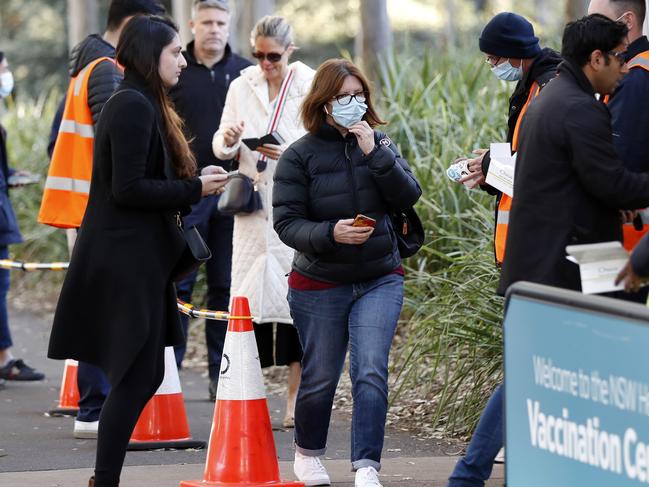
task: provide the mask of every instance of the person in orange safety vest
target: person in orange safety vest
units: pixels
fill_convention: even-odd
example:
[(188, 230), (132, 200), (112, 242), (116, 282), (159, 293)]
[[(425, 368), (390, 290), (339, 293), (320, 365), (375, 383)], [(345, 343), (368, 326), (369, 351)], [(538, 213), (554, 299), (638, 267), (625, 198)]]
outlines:
[[(649, 147), (646, 142), (649, 135), (649, 112), (645, 103), (649, 98), (649, 40), (643, 34), (643, 25), (646, 13), (645, 0), (590, 0), (588, 14), (597, 13), (625, 24), (629, 30), (626, 57), (629, 70), (612, 96), (606, 100), (612, 117), (613, 139), (617, 153), (627, 169), (633, 172), (649, 172)], [(649, 232), (649, 209), (640, 209), (635, 212), (622, 212), (624, 247), (630, 252), (645, 234)], [(639, 292), (618, 296), (632, 301), (644, 303), (647, 301), (647, 287)]]
[[(540, 47), (539, 40), (534, 34), (533, 26), (523, 17), (513, 13), (504, 12), (495, 16), (484, 28), (479, 40), (480, 51), (484, 54), (493, 74), (501, 80), (517, 83), (509, 100), (509, 111), (507, 141), (511, 143), (512, 151), (516, 151), (518, 147), (518, 136), (521, 123), (529, 105), (542, 89), (556, 74), (556, 69), (561, 60), (560, 55), (551, 49)], [(485, 180), (490, 162), (490, 150), (478, 149), (473, 151), (476, 156), (467, 161), (470, 174), (459, 181), (473, 187), (478, 185), (488, 193), (496, 196), (496, 219), (494, 244), (495, 258), (498, 265), (502, 264), (504, 257), (509, 216), (512, 201), (511, 197), (486, 184)]]

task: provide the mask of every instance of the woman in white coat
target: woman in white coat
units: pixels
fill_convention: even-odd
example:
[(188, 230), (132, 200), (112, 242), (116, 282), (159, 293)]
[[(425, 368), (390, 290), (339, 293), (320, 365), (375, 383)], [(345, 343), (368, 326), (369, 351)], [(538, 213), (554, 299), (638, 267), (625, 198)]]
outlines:
[[(289, 64), (289, 58), (295, 49), (292, 28), (284, 18), (277, 16), (266, 16), (259, 21), (251, 32), (252, 55), (258, 60), (258, 65), (245, 68), (229, 87), (219, 129), (213, 137), (213, 151), (220, 160), (238, 158), (240, 172), (254, 179), (260, 194), (263, 208), (253, 213), (236, 215), (234, 224), (231, 296), (246, 296), (249, 300), (252, 314), (255, 318), (255, 330), (262, 367), (273, 365), (289, 365), (287, 405), (284, 425), (292, 428), (295, 400), (300, 378), (300, 362), (302, 353), (296, 330), (293, 326), (286, 298), (288, 289), (286, 276), (291, 270), (293, 250), (281, 242), (273, 228), (272, 207), (272, 193), (273, 177), (277, 161), (286, 147), (306, 133), (300, 118), (300, 105), (309, 90), (315, 71), (299, 61)], [(240, 141), (246, 138), (261, 137), (272, 131), (277, 132), (283, 140), (281, 145), (266, 144), (253, 151)], [(278, 102), (281, 108), (279, 114), (275, 115)], [(278, 118), (274, 125), (272, 118)]]

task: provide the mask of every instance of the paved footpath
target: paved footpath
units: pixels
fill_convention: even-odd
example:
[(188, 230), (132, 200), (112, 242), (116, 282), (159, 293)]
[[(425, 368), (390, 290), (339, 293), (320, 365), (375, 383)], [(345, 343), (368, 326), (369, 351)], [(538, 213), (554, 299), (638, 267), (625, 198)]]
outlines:
[[(0, 395), (0, 455), (0, 485), (10, 487), (86, 487), (94, 462), (95, 440), (79, 440), (72, 437), (73, 419), (48, 417), (44, 413), (56, 404), (63, 370), (63, 362), (49, 360), (45, 356), (50, 325), (49, 320), (24, 312), (11, 312), (10, 324), (15, 343), (14, 354), (48, 374), (46, 381), (38, 383), (9, 383)], [(389, 428), (386, 432), (383, 466), (381, 476), (384, 487), (442, 487), (457, 458), (449, 454), (456, 448), (443, 442), (412, 438), (409, 433)], [(127, 452), (121, 487), (177, 487), (180, 480), (201, 479), (207, 450), (180, 450), (170, 451)], [(207, 378), (195, 371), (182, 371), (181, 380), (192, 437), (207, 441), (209, 437), (214, 405), (206, 399)], [(324, 462), (330, 474), (334, 486), (353, 487), (353, 475), (350, 471), (349, 454), (349, 421), (347, 417), (334, 411), (329, 437), (329, 446)], [(286, 430), (280, 426), (284, 411), (281, 397), (269, 396), (269, 405), (282, 476), (292, 480), (292, 430)], [(503, 469), (497, 465), (492, 480), (486, 485), (493, 487), (503, 485)]]

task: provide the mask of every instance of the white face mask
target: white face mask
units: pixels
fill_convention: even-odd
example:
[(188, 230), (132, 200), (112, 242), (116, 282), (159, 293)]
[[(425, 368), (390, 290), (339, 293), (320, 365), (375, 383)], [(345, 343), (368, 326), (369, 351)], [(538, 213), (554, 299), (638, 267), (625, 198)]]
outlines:
[(0, 75), (0, 98), (5, 98), (9, 96), (13, 90), (14, 86), (14, 80), (13, 75), (11, 71), (6, 71)]
[(522, 65), (518, 67), (512, 66), (508, 59), (507, 61), (504, 62), (491, 68), (492, 73), (497, 77), (502, 80), (507, 81), (517, 81), (521, 79), (523, 74)]

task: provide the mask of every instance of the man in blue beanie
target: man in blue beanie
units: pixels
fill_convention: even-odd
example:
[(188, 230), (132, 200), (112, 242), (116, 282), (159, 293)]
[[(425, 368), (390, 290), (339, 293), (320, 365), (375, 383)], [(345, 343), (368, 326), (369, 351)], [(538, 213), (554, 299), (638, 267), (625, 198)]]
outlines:
[[(503, 12), (492, 18), (484, 28), (479, 39), (480, 51), (484, 54), (493, 74), (501, 80), (517, 83), (509, 100), (509, 111), (507, 141), (511, 143), (513, 151), (517, 151), (520, 126), (528, 107), (550, 80), (556, 76), (557, 67), (562, 60), (558, 53), (548, 48), (542, 49), (534, 32), (532, 24), (523, 17), (514, 13)], [(458, 461), (449, 479), (448, 487), (484, 486), (484, 481), (490, 477), (494, 461), (503, 444), (502, 390), (499, 385), (487, 404), (464, 457)], [(489, 150), (479, 149), (473, 152), (479, 156), (468, 161), (468, 168), (472, 173), (459, 181), (477, 185), (496, 197), (496, 229), (494, 241), (496, 262), (499, 267), (504, 259), (507, 231), (512, 198), (485, 183), (490, 161)]]
[[(479, 39), (480, 51), (484, 54), (493, 74), (501, 80), (517, 83), (509, 100), (509, 111), (507, 141), (511, 143), (513, 152), (517, 150), (519, 128), (528, 105), (540, 92), (545, 85), (556, 75), (556, 70), (561, 58), (559, 54), (548, 48), (542, 49), (539, 44), (539, 39), (535, 36), (532, 24), (523, 17), (514, 13), (503, 12), (492, 18), (484, 28)], [(496, 196), (496, 228), (494, 240), (495, 261), (499, 267), (504, 259), (509, 212), (511, 205), (511, 198), (485, 183), (486, 177), (490, 162), (490, 152), (485, 149), (478, 149), (473, 152), (478, 156), (467, 161), (470, 174), (459, 182), (467, 182), (470, 187), (477, 185), (489, 193)]]

